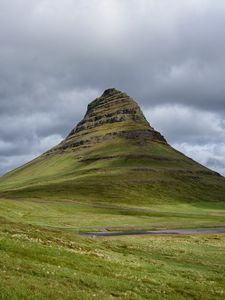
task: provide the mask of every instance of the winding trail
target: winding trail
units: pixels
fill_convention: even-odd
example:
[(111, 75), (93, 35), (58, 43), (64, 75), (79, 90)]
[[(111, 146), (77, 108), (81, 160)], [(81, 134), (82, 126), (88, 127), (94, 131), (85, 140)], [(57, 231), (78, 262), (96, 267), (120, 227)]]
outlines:
[(225, 227), (220, 227), (216, 228), (196, 228), (176, 229), (157, 230), (153, 231), (146, 231), (140, 230), (132, 231), (102, 232), (83, 232), (85, 233), (80, 232), (79, 235), (87, 237), (108, 237), (119, 236), (140, 235), (183, 235), (204, 234), (220, 234), (225, 233)]

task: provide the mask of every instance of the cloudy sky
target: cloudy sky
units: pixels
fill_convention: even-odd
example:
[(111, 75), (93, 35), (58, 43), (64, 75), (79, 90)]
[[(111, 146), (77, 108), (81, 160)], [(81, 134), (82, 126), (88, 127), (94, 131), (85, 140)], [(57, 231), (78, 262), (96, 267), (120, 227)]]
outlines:
[(225, 0), (78, 0), (0, 0), (0, 175), (31, 159), (59, 142), (84, 115), (88, 103), (102, 93), (106, 88), (113, 87), (126, 92), (138, 101), (152, 126), (163, 134), (171, 144), (196, 160), (225, 175)]

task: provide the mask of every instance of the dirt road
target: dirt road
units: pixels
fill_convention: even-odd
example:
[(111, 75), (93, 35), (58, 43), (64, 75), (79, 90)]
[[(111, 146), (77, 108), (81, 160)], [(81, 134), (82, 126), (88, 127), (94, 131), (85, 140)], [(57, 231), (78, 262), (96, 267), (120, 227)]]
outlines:
[(216, 228), (197, 228), (177, 229), (169, 229), (163, 230), (147, 231), (139, 230), (133, 231), (129, 231), (99, 232), (92, 232), (78, 233), (82, 236), (91, 237), (107, 237), (118, 236), (139, 235), (183, 235), (204, 234), (218, 234), (225, 233), (225, 227), (220, 227)]

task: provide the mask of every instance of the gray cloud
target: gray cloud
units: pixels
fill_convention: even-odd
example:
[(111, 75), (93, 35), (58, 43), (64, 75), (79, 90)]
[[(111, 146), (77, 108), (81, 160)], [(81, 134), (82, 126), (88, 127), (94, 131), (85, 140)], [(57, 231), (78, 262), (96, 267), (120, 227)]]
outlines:
[(225, 92), (225, 41), (223, 37), (225, 26), (225, 2), (221, 0), (196, 0), (183, 1), (173, 0), (169, 1), (163, 0), (75, 0), (56, 1), (44, 0), (14, 0), (13, 4), (5, 0), (0, 0), (0, 116), (1, 120), (0, 133), (0, 169), (2, 173), (24, 162), (46, 150), (65, 136), (85, 112), (86, 105), (108, 87), (115, 87), (125, 91), (140, 102), (150, 121), (156, 129), (161, 130), (171, 143), (181, 148), (198, 160), (202, 159), (189, 150), (195, 147), (210, 147), (204, 163), (219, 170), (225, 174), (223, 155), (216, 155), (217, 149), (221, 149), (224, 140)]
[(175, 144), (174, 146), (179, 150), (206, 166), (207, 166), (212, 169), (219, 172), (224, 175), (225, 175), (225, 160), (224, 155), (225, 147), (225, 143), (210, 143), (203, 145), (194, 145), (187, 143), (183, 143), (179, 144)]
[(161, 105), (155, 106), (146, 111), (146, 116), (157, 129), (165, 135), (170, 143), (193, 143), (197, 144), (202, 145), (209, 143), (220, 143), (221, 141), (225, 141), (225, 135), (224, 120), (220, 114), (215, 112), (211, 112), (193, 108), (194, 107), (175, 104), (171, 105)]
[(173, 145), (177, 149), (201, 163), (225, 175), (225, 133), (224, 120), (218, 112), (212, 112), (196, 109), (190, 106), (179, 105), (175, 104), (171, 105), (161, 105), (155, 106), (146, 111), (147, 120), (151, 120), (151, 124), (157, 128), (161, 133), (165, 135), (169, 143)]

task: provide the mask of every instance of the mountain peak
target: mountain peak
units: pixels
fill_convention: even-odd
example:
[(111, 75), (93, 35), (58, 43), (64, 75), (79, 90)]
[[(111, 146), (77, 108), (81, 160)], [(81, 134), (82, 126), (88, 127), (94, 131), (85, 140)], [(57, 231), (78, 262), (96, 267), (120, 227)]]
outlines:
[[(88, 109), (87, 113), (93, 108), (108, 103), (112, 106), (112, 102), (116, 101), (117, 103), (123, 101), (121, 102), (128, 101), (132, 101), (134, 102), (127, 94), (114, 88), (109, 88), (104, 91), (102, 95), (94, 100), (88, 105)], [(111, 107), (108, 108), (111, 109)], [(127, 105), (129, 104), (128, 102)]]
[(122, 93), (122, 92), (114, 88), (109, 88), (105, 90), (102, 95), (103, 97), (110, 96), (116, 94)]
[(163, 143), (167, 144), (167, 143), (163, 136), (152, 128), (148, 122), (136, 101), (135, 101), (125, 93), (114, 88), (110, 88), (105, 90), (102, 95), (94, 100), (88, 105), (86, 113), (84, 117), (69, 134), (66, 139), (57, 146), (50, 150), (48, 153), (69, 150), (75, 151), (93, 147), (97, 144), (108, 142), (112, 142), (121, 139), (126, 143), (133, 143), (137, 145), (142, 145), (154, 142)]

